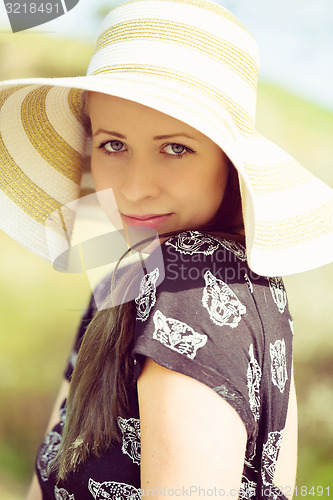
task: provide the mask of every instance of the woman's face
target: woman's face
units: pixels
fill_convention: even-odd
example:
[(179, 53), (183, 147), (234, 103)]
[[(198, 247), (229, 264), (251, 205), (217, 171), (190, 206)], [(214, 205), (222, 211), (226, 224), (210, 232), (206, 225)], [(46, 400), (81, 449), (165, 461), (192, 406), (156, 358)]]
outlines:
[(137, 103), (99, 93), (88, 93), (88, 110), (91, 120), (93, 141), (92, 152), (92, 170), (96, 191), (112, 188), (123, 223), (128, 226), (145, 227), (153, 228), (160, 233), (183, 229), (198, 229), (211, 221), (219, 208), (223, 197), (228, 177), (228, 166), (224, 153), (215, 143), (195, 129), (174, 118)]

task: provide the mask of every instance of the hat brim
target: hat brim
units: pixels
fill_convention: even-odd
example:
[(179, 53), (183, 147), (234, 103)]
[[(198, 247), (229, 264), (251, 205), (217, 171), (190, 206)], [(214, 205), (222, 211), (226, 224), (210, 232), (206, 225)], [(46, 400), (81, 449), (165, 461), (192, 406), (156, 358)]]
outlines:
[[(243, 123), (237, 123), (232, 108), (220, 105), (191, 88), (186, 89), (154, 75), (146, 75), (136, 79), (131, 75), (114, 74), (77, 77), (13, 80), (0, 83), (1, 181), (0, 202), (0, 227), (26, 247), (45, 259), (49, 259), (49, 250), (45, 238), (45, 221), (51, 213), (79, 197), (82, 168), (86, 158), (87, 138), (84, 108), (84, 91), (100, 92), (141, 103), (186, 123), (209, 137), (227, 154), (239, 173), (248, 258), (251, 269), (261, 275), (274, 276), (292, 274), (327, 264), (333, 260), (333, 190), (304, 168), (283, 150), (257, 132), (253, 123), (245, 117)], [(202, 114), (197, 109), (205, 109)]]

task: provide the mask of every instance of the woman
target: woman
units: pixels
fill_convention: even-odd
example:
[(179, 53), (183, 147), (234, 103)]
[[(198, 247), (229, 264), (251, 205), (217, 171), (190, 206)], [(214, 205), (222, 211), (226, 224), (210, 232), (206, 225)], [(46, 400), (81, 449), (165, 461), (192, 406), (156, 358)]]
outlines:
[[(292, 498), (296, 469), (296, 405), (292, 373), (292, 324), (282, 280), (276, 276), (298, 272), (332, 261), (332, 190), (309, 174), (289, 156), (257, 133), (254, 126), (258, 50), (250, 34), (227, 10), (209, 1), (134, 0), (115, 9), (103, 22), (87, 77), (3, 82), (1, 89), (1, 151), (4, 176), (1, 213), (11, 213), (11, 220), (2, 220), (3, 229), (44, 258), (56, 254), (56, 244), (62, 248), (64, 228), (70, 229), (72, 212), (67, 205), (79, 196), (80, 171), (86, 162), (87, 145), (91, 144), (91, 171), (96, 191), (109, 195), (100, 204), (109, 215), (108, 201), (114, 197), (124, 230), (148, 228), (159, 234), (161, 246), (149, 250), (140, 279), (133, 273), (113, 277), (111, 292), (117, 294), (115, 307), (95, 307), (110, 295), (110, 277), (100, 284), (84, 317), (48, 434), (38, 452), (36, 467), (40, 488), (32, 490), (31, 498), (69, 498), (138, 498), (142, 496), (233, 496), (243, 498)], [(162, 260), (154, 258), (161, 249)]]

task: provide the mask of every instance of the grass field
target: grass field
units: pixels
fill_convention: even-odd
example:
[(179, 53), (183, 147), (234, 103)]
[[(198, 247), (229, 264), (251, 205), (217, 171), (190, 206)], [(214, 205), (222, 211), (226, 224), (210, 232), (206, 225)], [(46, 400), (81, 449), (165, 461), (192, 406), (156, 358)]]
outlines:
[[(46, 263), (41, 261), (0, 232), (1, 257), (0, 262), (0, 466), (0, 499), (15, 500), (23, 498), (32, 470), (35, 452), (44, 430), (79, 319), (90, 295), (90, 287), (86, 275), (69, 275), (57, 273)], [(333, 265), (285, 279), (295, 326), (295, 373), (299, 404), (300, 437), (298, 486), (330, 486), (333, 493), (333, 389), (333, 334), (331, 313), (333, 304)], [(267, 136), (286, 149), (311, 170), (333, 186), (332, 154), (333, 114), (271, 84), (261, 82), (258, 112), (258, 128)], [(43, 66), (43, 76), (81, 73), (90, 55), (90, 47), (73, 46), (73, 53), (66, 45), (66, 56), (58, 58), (57, 66), (47, 67), (51, 48), (46, 40), (43, 46), (31, 36), (27, 53), (31, 61), (22, 74), (15, 74), (15, 59), (21, 49), (0, 41), (1, 77), (40, 75)], [(68, 64), (76, 50), (80, 55), (80, 63), (73, 69)], [(64, 54), (63, 46), (59, 46), (54, 52)]]

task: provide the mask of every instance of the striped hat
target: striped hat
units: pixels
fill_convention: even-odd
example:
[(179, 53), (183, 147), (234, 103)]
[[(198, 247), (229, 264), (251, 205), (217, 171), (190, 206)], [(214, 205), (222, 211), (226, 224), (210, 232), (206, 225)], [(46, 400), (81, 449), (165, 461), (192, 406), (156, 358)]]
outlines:
[[(284, 151), (258, 133), (255, 127), (256, 92), (258, 69), (258, 52), (256, 43), (250, 34), (230, 12), (210, 0), (133, 0), (114, 9), (105, 19), (97, 36), (95, 49), (86, 76), (65, 78), (12, 80), (0, 83), (0, 227), (23, 245), (44, 258), (50, 259), (50, 237), (46, 242), (45, 225), (51, 214), (58, 213), (61, 224), (69, 228), (76, 211), (62, 208), (82, 195), (82, 172), (89, 161), (89, 138), (85, 108), (85, 90), (101, 92), (137, 102), (179, 119), (207, 136), (223, 149), (235, 166), (239, 174), (249, 265), (256, 273), (269, 276), (283, 275), (304, 271), (333, 261), (333, 191), (299, 164)], [(55, 245), (59, 229), (55, 223), (53, 230)]]

